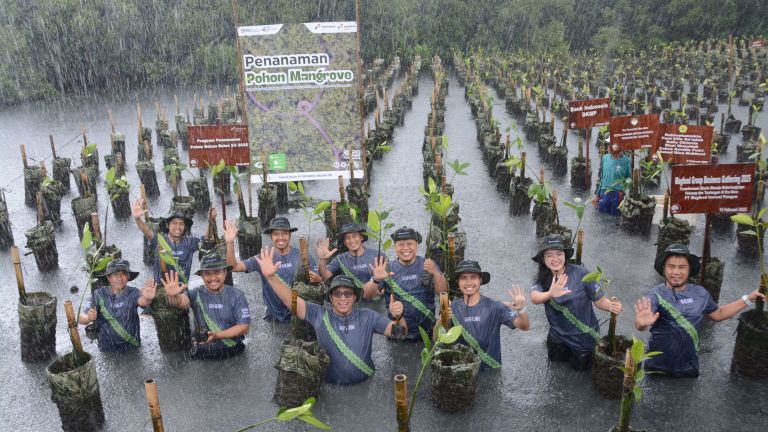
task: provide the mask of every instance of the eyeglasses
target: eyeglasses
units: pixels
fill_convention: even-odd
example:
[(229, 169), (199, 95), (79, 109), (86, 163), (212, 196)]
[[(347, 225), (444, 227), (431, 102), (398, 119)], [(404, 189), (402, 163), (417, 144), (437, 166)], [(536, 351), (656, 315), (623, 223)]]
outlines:
[(346, 290), (342, 291), (340, 290), (336, 290), (332, 292), (332, 296), (336, 298), (340, 298), (343, 297), (347, 298), (351, 298), (356, 293), (353, 291)]

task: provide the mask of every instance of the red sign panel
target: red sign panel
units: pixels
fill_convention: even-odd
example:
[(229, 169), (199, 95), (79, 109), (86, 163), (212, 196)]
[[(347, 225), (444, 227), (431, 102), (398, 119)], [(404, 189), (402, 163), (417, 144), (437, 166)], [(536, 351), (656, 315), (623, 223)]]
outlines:
[(219, 163), (223, 159), (228, 166), (249, 166), (250, 160), (249, 140), (247, 127), (243, 125), (199, 125), (197, 126), (188, 126), (189, 159), (190, 167), (205, 167), (206, 163), (211, 166)]
[(694, 213), (723, 213), (730, 214), (751, 212), (755, 173), (755, 163), (747, 164), (683, 165), (672, 166), (672, 181), (670, 203), (670, 210), (672, 214)]
[(713, 128), (709, 126), (679, 125), (677, 124), (660, 124), (660, 134), (656, 151), (661, 154), (664, 159), (676, 164), (708, 164), (711, 160), (711, 145), (713, 132)]
[(569, 107), (568, 124), (570, 129), (578, 129), (589, 128), (593, 126), (601, 126), (609, 123), (611, 115), (610, 108), (610, 98), (593, 99), (576, 101), (569, 101)]
[(759, 38), (761, 39), (756, 39), (752, 40), (750, 44), (750, 48), (754, 49), (759, 48), (764, 48), (766, 44), (766, 40), (763, 38)]
[(630, 150), (649, 149), (654, 147), (658, 139), (659, 127), (659, 114), (650, 114), (646, 115), (642, 115), (618, 117), (611, 118), (610, 123), (610, 143), (618, 143), (622, 150)]

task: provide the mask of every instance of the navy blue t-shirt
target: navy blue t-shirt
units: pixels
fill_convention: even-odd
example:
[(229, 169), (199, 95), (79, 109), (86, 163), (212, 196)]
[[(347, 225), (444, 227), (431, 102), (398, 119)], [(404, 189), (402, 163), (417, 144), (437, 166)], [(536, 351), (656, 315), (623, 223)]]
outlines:
[[(219, 331), (228, 329), (235, 325), (244, 324), (250, 324), (250, 310), (245, 295), (240, 289), (225, 284), (223, 289), (216, 295), (203, 286), (194, 288), (189, 291), (190, 303), (197, 322), (205, 322), (200, 306), (201, 302), (208, 317), (219, 327)], [(212, 351), (225, 349), (226, 345), (222, 340), (218, 340), (208, 345), (208, 349)], [(230, 339), (238, 344), (242, 343), (243, 335)], [(207, 326), (209, 331), (216, 331), (212, 326)]]
[(701, 286), (688, 283), (683, 291), (674, 293), (663, 283), (650, 290), (645, 296), (650, 299), (652, 313), (659, 312), (659, 317), (649, 330), (651, 334), (648, 346), (648, 351), (660, 351), (662, 354), (647, 360), (647, 366), (657, 369), (675, 372), (689, 372), (698, 371), (699, 366), (698, 357), (693, 340), (689, 334), (683, 329), (666, 309), (660, 306), (657, 294), (683, 315), (699, 333), (703, 317), (718, 310), (718, 307), (707, 290)]
[[(519, 315), (499, 301), (481, 295), (480, 301), (475, 306), (467, 306), (463, 298), (454, 300), (451, 304), (451, 308), (453, 315), (458, 321), (477, 341), (481, 349), (501, 364), (500, 326), (504, 325), (510, 328), (514, 328), (513, 322)], [(486, 363), (481, 362), (481, 372), (489, 367)], [(469, 346), (468, 342), (464, 341), (465, 345)]]
[[(248, 273), (256, 271), (260, 274), (263, 299), (267, 309), (265, 319), (269, 319), (281, 322), (288, 322), (291, 316), (290, 309), (284, 305), (264, 276), (260, 272), (260, 266), (254, 256), (244, 261)], [(296, 272), (301, 268), (301, 258), (300, 251), (296, 248), (292, 247), (288, 254), (282, 255), (277, 251), (273, 257), (275, 263), (279, 262), (282, 263), (276, 274), (283, 280), (287, 287), (291, 288), (295, 280)], [(309, 259), (310, 270), (317, 271), (312, 255)]]
[[(435, 294), (432, 276), (423, 270), (425, 258), (421, 256), (417, 256), (414, 262), (407, 266), (402, 264), (396, 259), (390, 263), (390, 271), (394, 273), (392, 277), (403, 290), (412, 295), (424, 304), (433, 314), (431, 319), (426, 316), (415, 307), (395, 294), (396, 300), (402, 301), (404, 308), (403, 316), (408, 327), (408, 339), (422, 340), (418, 328), (422, 327), (430, 335), (434, 326)], [(389, 281), (384, 281), (387, 311), (389, 309), (390, 295), (393, 291)], [(440, 271), (439, 266), (435, 263), (436, 270)]]
[[(604, 296), (599, 283), (593, 282), (582, 282), (582, 278), (590, 273), (585, 267), (573, 264), (567, 264), (565, 272), (568, 277), (568, 282), (566, 287), (567, 293), (560, 297), (551, 300), (566, 308), (579, 320), (599, 333), (599, 324), (592, 303), (598, 300)], [(560, 312), (547, 303), (545, 304), (545, 312), (550, 326), (549, 335), (553, 340), (581, 352), (588, 352), (593, 350), (596, 342), (589, 334), (584, 333), (574, 325)], [(536, 283), (532, 286), (533, 291), (545, 292), (540, 284)]]
[(138, 311), (138, 300), (142, 297), (139, 289), (127, 285), (121, 292), (116, 295), (112, 293), (111, 287), (105, 286), (94, 291), (93, 296), (88, 297), (83, 304), (82, 310), (87, 311), (93, 307), (97, 310), (97, 317), (96, 322), (99, 328), (98, 345), (100, 350), (110, 352), (131, 350), (136, 347), (119, 334), (109, 322), (100, 306), (102, 302), (107, 313), (136, 341), (140, 344), (140, 327)]
[[(158, 247), (157, 235), (162, 235), (171, 248), (174, 256), (181, 267), (188, 282), (191, 277), (192, 264), (194, 253), (198, 251), (198, 247), (201, 240), (201, 237), (187, 235), (182, 237), (178, 243), (173, 242), (167, 234), (156, 232), (149, 246), (156, 251)], [(162, 276), (160, 263), (161, 259), (158, 253), (156, 256), (154, 266), (154, 278), (159, 284)], [(166, 264), (167, 271), (174, 270), (174, 266)], [(180, 275), (180, 282), (183, 280)]]
[(342, 253), (329, 262), (326, 268), (334, 277), (341, 274), (346, 274), (342, 269), (342, 265), (359, 280), (364, 285), (373, 277), (371, 267), (375, 265), (375, 259), (380, 255), (375, 251), (366, 248), (362, 256), (353, 256), (348, 252)]
[(311, 324), (315, 330), (319, 344), (326, 352), (331, 360), (326, 372), (326, 381), (333, 384), (350, 385), (365, 381), (369, 377), (344, 356), (331, 338), (323, 321), (323, 316), (327, 311), (331, 325), (337, 334), (347, 347), (368, 365), (371, 369), (376, 370), (371, 357), (373, 333), (384, 334), (390, 322), (386, 317), (372, 310), (354, 308), (351, 314), (346, 317), (339, 316), (333, 310), (305, 301), (306, 309), (305, 320)]

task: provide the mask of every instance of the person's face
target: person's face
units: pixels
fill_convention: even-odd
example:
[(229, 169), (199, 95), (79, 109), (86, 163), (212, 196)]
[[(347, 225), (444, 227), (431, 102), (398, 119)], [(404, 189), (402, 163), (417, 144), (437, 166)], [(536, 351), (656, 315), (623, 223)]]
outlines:
[(362, 235), (358, 232), (354, 232), (352, 233), (348, 233), (344, 235), (344, 244), (350, 252), (354, 252), (358, 251), (362, 245)]
[(395, 250), (398, 257), (401, 262), (405, 264), (408, 264), (415, 261), (418, 244), (416, 241), (417, 240), (410, 239), (406, 240), (399, 240), (395, 242)]
[(479, 292), (481, 284), (481, 275), (476, 273), (463, 273), (458, 276), (458, 284), (459, 288), (463, 295), (467, 296), (471, 296)]
[(124, 289), (127, 284), (129, 276), (126, 272), (122, 271), (118, 271), (107, 275), (107, 279), (109, 283), (111, 288), (118, 291)]
[(673, 288), (677, 288), (683, 286), (688, 279), (690, 272), (690, 266), (687, 258), (682, 256), (671, 256), (666, 259), (664, 267), (664, 273), (667, 283)]
[(213, 292), (217, 292), (221, 290), (224, 286), (224, 282), (226, 277), (226, 269), (219, 269), (215, 270), (208, 270), (201, 272), (201, 276), (203, 280), (205, 285), (209, 290)]
[(346, 287), (340, 287), (331, 292), (331, 303), (336, 313), (342, 315), (346, 315), (351, 312), (353, 305), (356, 300), (356, 295), (353, 289)]
[(169, 235), (174, 239), (178, 239), (182, 237), (186, 228), (186, 224), (184, 220), (180, 218), (173, 218), (168, 224)]
[(562, 250), (549, 249), (544, 251), (543, 256), (543, 260), (545, 265), (553, 272), (557, 272), (562, 271), (565, 265), (565, 252)]
[(272, 230), (270, 234), (271, 239), (273, 243), (278, 250), (285, 250), (289, 245), (291, 236), (291, 232), (287, 230)]

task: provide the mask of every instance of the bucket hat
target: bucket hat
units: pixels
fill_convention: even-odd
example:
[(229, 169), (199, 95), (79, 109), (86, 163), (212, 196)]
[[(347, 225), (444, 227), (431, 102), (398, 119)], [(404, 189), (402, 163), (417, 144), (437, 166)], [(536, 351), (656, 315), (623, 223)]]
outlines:
[(214, 270), (218, 270), (222, 269), (231, 270), (232, 266), (227, 265), (226, 261), (217, 253), (213, 253), (208, 255), (204, 256), (200, 263), (200, 268), (195, 274), (199, 276), (205, 271)]
[(558, 236), (554, 235), (548, 235), (542, 239), (539, 249), (538, 253), (531, 259), (538, 263), (542, 262), (544, 252), (547, 250), (560, 250), (564, 251), (566, 260), (571, 258), (573, 256), (574, 250), (573, 248), (568, 248), (566, 247), (562, 238)]
[(671, 256), (683, 256), (687, 258), (690, 268), (689, 277), (694, 277), (700, 272), (700, 258), (690, 252), (688, 246), (681, 244), (671, 244), (661, 253), (657, 256), (654, 265), (654, 269), (662, 276), (664, 276), (664, 268), (667, 258)]
[(333, 279), (329, 288), (326, 294), (326, 301), (331, 302), (331, 295), (334, 290), (341, 287), (351, 288), (354, 292), (356, 296), (355, 302), (357, 302), (361, 299), (362, 293), (362, 289), (357, 287), (356, 286), (353, 279), (345, 275), (338, 275)]
[(456, 265), (454, 280), (458, 281), (459, 276), (463, 273), (472, 273), (479, 274), (481, 278), (481, 285), (487, 284), (490, 280), (490, 274), (487, 272), (483, 272), (478, 262), (470, 260), (463, 260)]
[(272, 219), (267, 227), (263, 230), (263, 234), (269, 235), (273, 230), (283, 230), (291, 232), (294, 232), (298, 230), (298, 228), (292, 228), (290, 225), (290, 221), (285, 216), (279, 216)]

